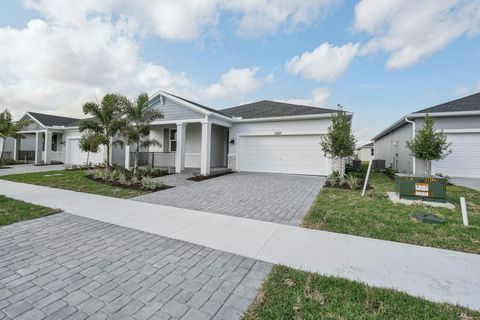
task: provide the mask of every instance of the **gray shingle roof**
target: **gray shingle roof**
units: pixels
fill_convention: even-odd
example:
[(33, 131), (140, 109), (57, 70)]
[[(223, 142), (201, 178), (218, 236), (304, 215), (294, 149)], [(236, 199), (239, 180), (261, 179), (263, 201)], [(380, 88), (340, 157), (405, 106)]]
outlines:
[(293, 116), (335, 113), (337, 110), (321, 108), (287, 103), (267, 100), (266, 100), (256, 102), (220, 110), (225, 115), (232, 117), (241, 117), (245, 119), (264, 118), (274, 117)]
[(75, 118), (59, 116), (52, 115), (33, 112), (28, 112), (28, 113), (45, 126), (67, 126), (72, 123), (79, 120), (79, 119)]
[(474, 111), (480, 111), (480, 92), (475, 94), (458, 99), (448, 102), (424, 109), (420, 110), (414, 113), (428, 113), (447, 112), (451, 112)]

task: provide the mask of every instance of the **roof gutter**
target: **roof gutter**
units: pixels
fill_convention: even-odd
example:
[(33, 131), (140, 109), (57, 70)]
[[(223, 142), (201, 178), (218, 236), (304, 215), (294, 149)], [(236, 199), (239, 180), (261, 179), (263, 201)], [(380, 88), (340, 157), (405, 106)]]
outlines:
[[(258, 122), (280, 121), (289, 120), (299, 120), (318, 119), (331, 118), (332, 114), (335, 114), (333, 113), (326, 113), (324, 114), (311, 114), (307, 115), (287, 116), (274, 117), (254, 118), (249, 118), (245, 119), (238, 117), (233, 117), (229, 120), (235, 123)], [(345, 112), (346, 116), (352, 117), (353, 113), (349, 112)]]

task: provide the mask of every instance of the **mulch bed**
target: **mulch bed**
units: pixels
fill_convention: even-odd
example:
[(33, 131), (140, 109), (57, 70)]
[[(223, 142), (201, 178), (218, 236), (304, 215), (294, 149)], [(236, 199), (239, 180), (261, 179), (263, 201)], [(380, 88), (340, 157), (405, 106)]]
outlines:
[(0, 169), (9, 169), (12, 167), (6, 166), (1, 166)]
[(199, 182), (210, 179), (226, 175), (234, 173), (233, 171), (228, 171), (230, 172), (226, 172), (212, 175), (206, 176), (196, 176), (188, 178), (186, 179), (192, 181)]
[(170, 186), (166, 185), (152, 189), (148, 189), (144, 188), (141, 184), (138, 183), (127, 186), (119, 183), (115, 181), (104, 180), (102, 179), (97, 179), (90, 176), (86, 176), (88, 179), (104, 184), (112, 186), (119, 187), (125, 189), (129, 189), (145, 191), (150, 191), (152, 192), (174, 188), (174, 186)]

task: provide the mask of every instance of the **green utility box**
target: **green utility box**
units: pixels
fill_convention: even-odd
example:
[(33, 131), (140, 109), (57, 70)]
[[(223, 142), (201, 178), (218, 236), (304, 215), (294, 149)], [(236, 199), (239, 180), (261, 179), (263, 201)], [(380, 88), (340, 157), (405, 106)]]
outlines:
[(447, 180), (443, 177), (431, 175), (429, 176), (423, 175), (401, 174), (396, 174), (395, 179), (397, 192), (400, 198), (414, 200), (419, 200), (437, 202), (446, 202), (446, 192)]

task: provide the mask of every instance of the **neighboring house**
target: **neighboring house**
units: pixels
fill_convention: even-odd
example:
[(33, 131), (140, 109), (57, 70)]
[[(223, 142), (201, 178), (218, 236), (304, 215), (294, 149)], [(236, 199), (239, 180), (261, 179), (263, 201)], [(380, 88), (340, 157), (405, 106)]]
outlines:
[[(20, 132), (23, 138), (13, 139), (11, 138), (7, 139), (4, 152), (14, 159), (37, 164), (68, 163), (80, 164), (86, 162), (86, 154), (80, 151), (78, 145), (80, 134), (78, 130), (79, 119), (33, 112), (27, 112), (20, 118), (30, 120), (30, 125)], [(103, 151), (96, 154), (92, 154), (90, 159), (92, 163), (99, 163), (103, 162)]]
[(432, 173), (439, 173), (455, 177), (471, 177), (480, 178), (480, 92), (472, 95), (425, 109), (406, 115), (373, 138), (374, 144), (375, 159), (382, 159), (386, 161), (386, 166), (390, 165), (399, 172), (423, 174), (426, 170), (426, 162), (419, 159), (415, 159), (410, 155), (410, 151), (406, 146), (406, 141), (413, 138), (416, 130), (423, 125), (425, 115), (429, 114), (434, 120), (436, 129), (444, 131), (452, 145), (452, 153), (442, 160), (432, 162)]
[(369, 161), (374, 159), (374, 144), (373, 142), (369, 142), (369, 143), (363, 145), (357, 148), (357, 155), (359, 160), (364, 161)]
[[(147, 150), (142, 150), (140, 159), (141, 163), (159, 167), (174, 168), (177, 173), (187, 168), (199, 169), (201, 174), (208, 176), (213, 168), (229, 168), (235, 171), (250, 171), (318, 175), (328, 175), (332, 170), (332, 160), (325, 157), (320, 144), (321, 136), (327, 133), (328, 128), (331, 124), (331, 116), (336, 110), (327, 109), (270, 101), (261, 101), (222, 110), (217, 110), (163, 91), (159, 91), (151, 97), (150, 103), (164, 114), (164, 118), (154, 121), (149, 136), (161, 142), (161, 146), (152, 146)], [(70, 119), (61, 124), (55, 122), (41, 123), (38, 114), (28, 113), (24, 116), (32, 117), (36, 120), (34, 126), (23, 132), (27, 139), (17, 140), (16, 150), (23, 150), (29, 139), (34, 139), (34, 151), (38, 151), (37, 162), (49, 163), (56, 160), (69, 164), (85, 164), (86, 154), (77, 149), (80, 136), (78, 126), (80, 119)], [(130, 167), (133, 163), (133, 145), (122, 148), (118, 146), (112, 148), (112, 162)], [(93, 157), (93, 163), (102, 162), (103, 150)], [(52, 146), (47, 154), (43, 153), (44, 137), (47, 137), (47, 144)], [(57, 145), (54, 151), (54, 140)], [(350, 118), (352, 113), (347, 113)]]

